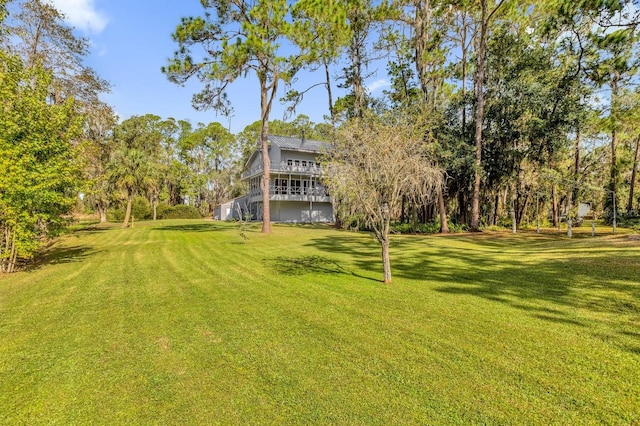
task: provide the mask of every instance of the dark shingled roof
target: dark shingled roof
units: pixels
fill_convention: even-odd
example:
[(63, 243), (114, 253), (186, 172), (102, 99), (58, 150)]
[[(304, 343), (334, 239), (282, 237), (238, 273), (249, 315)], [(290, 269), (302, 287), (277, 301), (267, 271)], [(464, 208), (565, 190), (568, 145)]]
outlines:
[(330, 148), (330, 143), (328, 142), (308, 139), (304, 139), (293, 137), (288, 137), (269, 135), (267, 140), (283, 149), (287, 150), (313, 152), (313, 153), (324, 152)]

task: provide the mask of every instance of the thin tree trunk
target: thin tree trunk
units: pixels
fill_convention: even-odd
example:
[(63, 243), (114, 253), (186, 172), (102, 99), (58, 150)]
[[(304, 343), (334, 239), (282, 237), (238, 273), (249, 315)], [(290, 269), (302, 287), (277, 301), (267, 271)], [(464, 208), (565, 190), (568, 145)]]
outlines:
[(512, 229), (512, 233), (516, 235), (517, 229), (517, 225), (516, 200), (516, 196), (512, 193), (511, 200), (511, 207)]
[(488, 0), (481, 0), (481, 23), (477, 56), (476, 78), (475, 87), (477, 103), (476, 108), (475, 150), (474, 181), (472, 203), (472, 214), (470, 226), (471, 231), (475, 232), (479, 231), (480, 221), (480, 190), (482, 166), (482, 136), (484, 116), (484, 84), (486, 61), (486, 49), (488, 25), (489, 20), (487, 6)]
[(262, 233), (267, 234), (271, 234), (270, 205), (270, 161), (268, 149), (268, 121), (271, 103), (268, 100), (268, 89), (266, 81), (266, 75), (260, 80), (261, 88), (261, 147), (263, 167), (262, 188), (263, 214)]
[(579, 178), (580, 168), (580, 156), (581, 138), (581, 134), (579, 128), (576, 133), (576, 138), (574, 146), (574, 159), (573, 182), (573, 199), (576, 201), (579, 195), (578, 191), (577, 184)]
[(10, 242), (11, 241), (10, 234), (10, 228), (5, 226), (4, 231), (4, 240), (2, 250), (0, 250), (0, 254), (2, 254), (2, 257), (0, 257), (0, 272), (8, 273), (9, 269), (9, 259), (11, 251), (11, 247)]
[(158, 205), (157, 201), (154, 196), (153, 204), (152, 202), (153, 210), (153, 221), (156, 221), (157, 219), (157, 205)]
[(566, 217), (567, 221), (568, 221), (573, 218), (573, 214), (572, 210), (574, 202), (573, 195), (573, 190), (569, 190), (567, 196), (567, 212)]
[[(617, 161), (617, 143), (618, 137), (615, 120), (614, 123), (611, 135), (611, 158), (610, 181), (610, 186), (612, 201), (612, 206), (618, 206), (617, 198), (618, 190), (618, 181), (619, 173)], [(616, 106), (618, 91), (618, 77), (617, 74), (612, 83), (611, 96), (611, 115), (614, 116), (616, 112)]]
[(618, 185), (618, 177), (617, 154), (617, 130), (613, 128), (612, 132), (611, 143), (611, 158), (610, 181), (610, 189), (612, 192), (611, 196), (616, 199), (614, 201), (612, 198), (612, 205), (618, 205), (617, 201)]
[(458, 192), (458, 202), (459, 222), (460, 224), (467, 223), (467, 208), (465, 196), (463, 189)]
[(411, 205), (412, 213), (412, 232), (416, 233), (418, 226), (418, 210), (415, 204), (415, 203)]
[(328, 96), (328, 100), (330, 116), (331, 120), (332, 128), (335, 132), (336, 125), (335, 121), (335, 112), (333, 104), (332, 92), (329, 65), (327, 61), (324, 61), (323, 64), (325, 69), (326, 87)]
[(365, 17), (361, 16), (362, 11), (358, 5), (351, 12), (348, 17), (350, 23), (352, 34), (348, 50), (349, 58), (352, 65), (352, 75), (351, 75), (354, 99), (354, 116), (362, 118), (366, 105), (365, 92), (362, 72), (364, 57), (364, 44), (368, 25)]
[(429, 93), (430, 94), (429, 79), (426, 61), (426, 55), (429, 43), (429, 29), (431, 22), (430, 0), (415, 1), (415, 10), (414, 27), (415, 35), (414, 39), (415, 47), (415, 62), (417, 74), (423, 95), (423, 100), (426, 105), (431, 105)]
[(124, 220), (122, 226), (124, 228), (128, 227), (130, 218), (131, 216), (132, 204), (133, 194), (129, 192), (127, 200), (127, 205)]
[(559, 225), (559, 212), (558, 199), (556, 187), (555, 185), (552, 185), (552, 219), (553, 227), (558, 227)]
[(634, 156), (633, 165), (630, 183), (629, 197), (627, 207), (627, 212), (631, 212), (633, 209), (633, 205), (634, 191), (638, 166), (640, 159), (640, 135), (636, 139), (635, 153)]
[(391, 220), (388, 213), (383, 215), (383, 223), (381, 233), (378, 238), (382, 247), (382, 267), (384, 271), (384, 284), (391, 284), (391, 258), (389, 255), (389, 231), (391, 223)]
[(363, 84), (362, 73), (362, 65), (361, 60), (362, 60), (359, 46), (357, 46), (355, 51), (353, 60), (355, 69), (353, 77), (354, 99), (355, 97), (354, 108), (354, 113), (355, 117), (361, 118), (363, 116), (365, 107), (365, 93)]
[(354, 42), (353, 61), (354, 66), (353, 83), (355, 101), (354, 106), (354, 113), (356, 117), (362, 117), (365, 109), (365, 94), (362, 76), (362, 47), (359, 38), (361, 35), (359, 31), (356, 31), (353, 42)]
[(8, 268), (7, 270), (9, 274), (10, 273), (14, 272), (17, 259), (16, 240), (16, 230), (14, 229), (12, 230), (11, 243), (11, 249), (9, 257)]
[(440, 228), (440, 233), (449, 233), (448, 223), (445, 200), (444, 199), (443, 189), (441, 185), (438, 185), (437, 187), (438, 207), (441, 227)]
[(392, 281), (390, 261), (389, 248), (389, 244), (388, 237), (381, 242), (382, 250), (382, 255), (384, 275), (384, 283), (389, 285)]
[(519, 210), (518, 219), (517, 223), (520, 227), (522, 223), (526, 214), (531, 198), (530, 192), (527, 192), (526, 196), (525, 197), (524, 202)]
[(6, 261), (4, 255), (6, 253), (7, 247), (6, 241), (7, 237), (7, 229), (5, 228), (0, 228), (3, 230), (4, 238), (5, 242), (4, 240), (1, 248), (0, 246), (0, 273), (4, 273), (5, 271), (5, 265)]
[(466, 124), (466, 89), (467, 67), (467, 49), (466, 42), (467, 38), (466, 11), (462, 18), (462, 26), (461, 47), (461, 51), (462, 55), (461, 59), (462, 75), (462, 95), (463, 99), (462, 104), (462, 134), (464, 139)]

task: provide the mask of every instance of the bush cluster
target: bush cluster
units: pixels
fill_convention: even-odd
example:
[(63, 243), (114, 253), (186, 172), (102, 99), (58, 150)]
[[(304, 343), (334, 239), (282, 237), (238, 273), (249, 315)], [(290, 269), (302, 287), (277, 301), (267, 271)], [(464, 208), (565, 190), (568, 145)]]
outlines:
[[(199, 219), (203, 217), (194, 206), (182, 205), (171, 206), (163, 203), (157, 206), (157, 219)], [(136, 221), (143, 220), (149, 220), (153, 219), (153, 209), (150, 203), (144, 197), (135, 197), (132, 206), (132, 215)], [(107, 217), (109, 221), (120, 222), (124, 220), (126, 205), (109, 210)]]
[(182, 204), (181, 205), (171, 206), (164, 204), (160, 204), (157, 209), (157, 213), (158, 219), (200, 219), (202, 216), (199, 211), (195, 207)]
[[(439, 221), (432, 221), (427, 223), (423, 223), (415, 225), (411, 223), (400, 223), (396, 222), (391, 225), (393, 232), (403, 234), (432, 234), (439, 233), (441, 227)], [(450, 232), (466, 232), (468, 229), (466, 224), (458, 224), (451, 222), (448, 224)]]

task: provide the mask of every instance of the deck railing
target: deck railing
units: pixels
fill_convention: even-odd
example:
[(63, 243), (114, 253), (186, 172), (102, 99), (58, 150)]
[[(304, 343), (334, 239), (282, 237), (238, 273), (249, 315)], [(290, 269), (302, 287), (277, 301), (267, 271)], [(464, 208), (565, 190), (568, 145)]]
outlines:
[[(279, 186), (271, 185), (269, 190), (270, 195), (302, 196), (307, 196), (328, 197), (329, 194), (325, 187), (320, 186), (307, 188), (303, 187), (295, 187)], [(262, 195), (262, 190), (258, 188), (254, 188), (249, 191), (249, 196), (253, 197)]]
[[(320, 176), (322, 173), (322, 167), (314, 163), (310, 165), (301, 165), (281, 163), (279, 164), (271, 164), (270, 173), (295, 173), (316, 176)], [(262, 173), (263, 169), (262, 163), (249, 169), (242, 173), (241, 177), (242, 179)]]

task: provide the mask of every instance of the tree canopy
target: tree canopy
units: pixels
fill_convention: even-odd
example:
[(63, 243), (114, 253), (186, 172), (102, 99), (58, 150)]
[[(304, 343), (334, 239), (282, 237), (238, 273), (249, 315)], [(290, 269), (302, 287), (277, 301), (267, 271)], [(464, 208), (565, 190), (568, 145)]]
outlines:
[(66, 215), (70, 213), (75, 203), (75, 190), (79, 177), (79, 165), (75, 150), (70, 143), (81, 134), (81, 118), (75, 114), (74, 104), (71, 99), (53, 105), (48, 102), (52, 78), (51, 73), (38, 66), (26, 68), (18, 57), (8, 55), (0, 51), (0, 108), (2, 119), (0, 123), (0, 232), (2, 236), (0, 247), (0, 272), (13, 272), (19, 259), (28, 259), (36, 254), (46, 236), (55, 235), (67, 221)]

